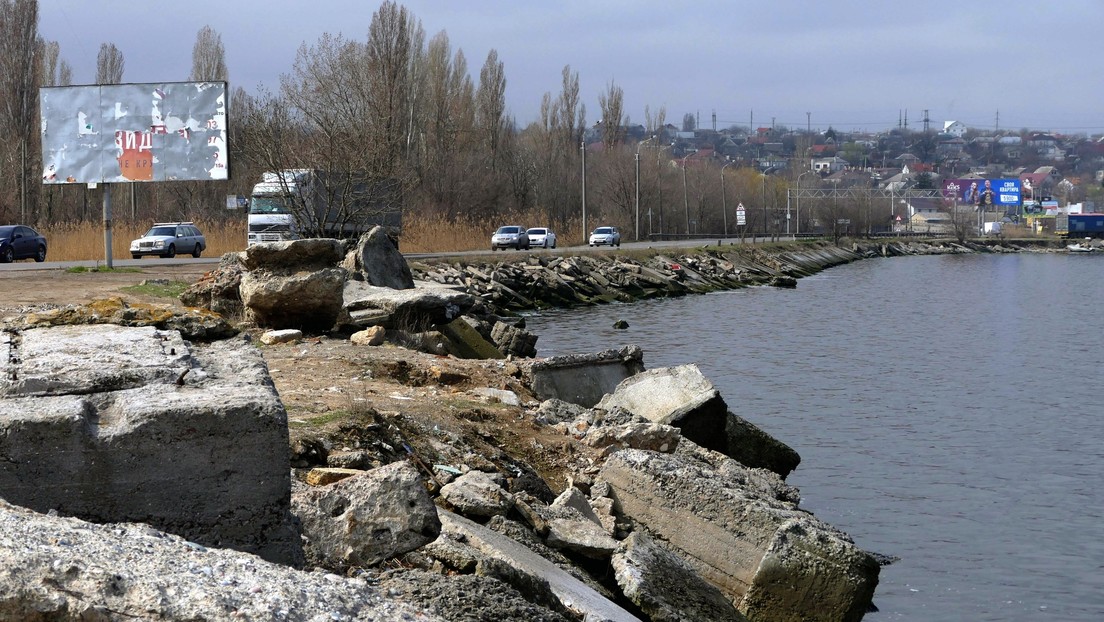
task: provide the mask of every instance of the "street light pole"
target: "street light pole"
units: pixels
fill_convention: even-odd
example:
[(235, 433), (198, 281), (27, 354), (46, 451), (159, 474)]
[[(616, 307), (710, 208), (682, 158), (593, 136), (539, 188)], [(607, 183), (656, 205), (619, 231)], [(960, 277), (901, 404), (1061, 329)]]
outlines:
[(685, 221), (687, 236), (689, 239), (690, 229), (690, 225), (687, 188), (686, 171), (686, 155), (682, 159), (682, 172), (684, 191), (684, 203)]
[(655, 138), (655, 135), (637, 143), (634, 161), (635, 161), (635, 181), (636, 185), (635, 192), (635, 240), (640, 241), (640, 146)]
[(586, 243), (588, 237), (586, 209), (586, 159), (585, 155), (586, 151), (586, 145), (585, 140), (581, 141), (582, 167), (582, 184), (581, 188), (582, 198), (582, 223), (583, 243)]
[(727, 238), (727, 210), (725, 190), (724, 170), (733, 163), (729, 162), (722, 166), (720, 173), (721, 177), (722, 205), (722, 213), (724, 233), (724, 237)]

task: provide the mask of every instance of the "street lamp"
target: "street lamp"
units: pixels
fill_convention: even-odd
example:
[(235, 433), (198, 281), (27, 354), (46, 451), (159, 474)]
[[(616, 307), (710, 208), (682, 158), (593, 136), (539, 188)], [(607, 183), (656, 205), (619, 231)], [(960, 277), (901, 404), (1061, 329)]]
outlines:
[(584, 244), (588, 238), (586, 208), (586, 144), (585, 139), (581, 143), (581, 166), (582, 184), (581, 188), (582, 198), (581, 204), (582, 208), (582, 230)]
[(650, 137), (637, 143), (635, 155), (635, 176), (636, 180), (635, 197), (635, 240), (640, 241), (640, 150), (640, 146), (655, 138), (655, 134)]
[(722, 213), (724, 233), (724, 237), (727, 238), (727, 212), (724, 177), (724, 170), (733, 163), (729, 162), (722, 166), (720, 173), (721, 177), (722, 203)]
[(687, 188), (686, 171), (686, 160), (687, 156), (682, 157), (682, 172), (684, 191), (684, 207), (687, 236), (689, 239), (690, 231), (690, 225)]

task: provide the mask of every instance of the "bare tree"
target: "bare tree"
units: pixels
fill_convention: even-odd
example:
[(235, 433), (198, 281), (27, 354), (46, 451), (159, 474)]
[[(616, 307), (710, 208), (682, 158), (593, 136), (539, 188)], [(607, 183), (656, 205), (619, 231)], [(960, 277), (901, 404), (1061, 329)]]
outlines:
[(205, 26), (197, 32), (192, 54), (192, 68), (189, 80), (195, 81), (228, 81), (228, 72), (225, 60), (225, 49), (221, 40), (221, 36), (209, 26)]
[(384, 2), (373, 16), (368, 35), (366, 61), (368, 98), (366, 102), (371, 107), (371, 114), (362, 118), (361, 123), (373, 120), (379, 124), (378, 135), (386, 157), (383, 161), (391, 163), (393, 177), (400, 173), (401, 158), (408, 143), (405, 134), (409, 125), (404, 122), (408, 113), (408, 97), (410, 93), (410, 73), (412, 58), (415, 53), (413, 46), (416, 33), (422, 29), (405, 8), (389, 0)]
[(576, 144), (582, 141), (585, 123), (585, 106), (580, 104), (579, 95), (579, 77), (577, 72), (571, 72), (570, 66), (566, 65), (562, 71), (562, 89), (557, 108), (560, 116), (558, 125), (569, 143)]
[[(0, 0), (0, 115), (0, 133), (14, 139), (5, 144), (0, 159), (0, 215), (8, 205), (19, 204), (20, 220), (28, 220), (30, 207), (35, 204), (39, 185), (29, 183), (35, 166), (34, 154), (37, 150), (36, 117), (38, 113), (38, 91), (41, 69), (35, 57), (40, 47), (37, 40), (38, 5), (36, 0)], [(12, 177), (17, 183), (10, 186)]]
[(491, 171), (497, 171), (499, 148), (502, 142), (505, 119), (505, 89), (506, 81), (503, 63), (499, 60), (496, 50), (490, 50), (480, 73), (480, 80), (476, 97), (476, 125), (483, 138), (483, 142), (489, 155)]
[(645, 106), (645, 123), (647, 131), (650, 135), (658, 137), (661, 134), (666, 123), (666, 108), (661, 106), (654, 116), (651, 112), (650, 106)]
[(60, 59), (58, 69), (57, 86), (70, 86), (72, 83), (72, 67), (68, 62)]
[(616, 145), (620, 144), (624, 141), (623, 112), (623, 90), (612, 82), (607, 85), (607, 92), (599, 94), (599, 107), (602, 115), (603, 129), (603, 142), (607, 150), (611, 149)]
[(122, 82), (124, 69), (124, 59), (121, 51), (112, 43), (102, 43), (97, 58), (97, 63), (96, 84), (118, 84)]
[(423, 182), (435, 207), (442, 208), (449, 217), (454, 217), (466, 203), (464, 185), (469, 182), (483, 183), (482, 175), (477, 174), (463, 166), (467, 143), (471, 142), (471, 133), (473, 125), (473, 89), (463, 53), (459, 50), (453, 57), (447, 34), (442, 31), (430, 41), (426, 61), (426, 89), (424, 133), (426, 172)]
[(59, 61), (60, 47), (57, 42), (40, 40), (40, 57), (41, 86), (53, 86), (57, 85), (57, 73)]

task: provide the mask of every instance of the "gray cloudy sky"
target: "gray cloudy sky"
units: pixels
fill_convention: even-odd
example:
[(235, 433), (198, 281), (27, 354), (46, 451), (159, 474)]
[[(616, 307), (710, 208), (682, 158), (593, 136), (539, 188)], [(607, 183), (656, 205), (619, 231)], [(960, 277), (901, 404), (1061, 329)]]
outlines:
[[(543, 93), (559, 94), (564, 65), (578, 73), (589, 124), (598, 119), (598, 98), (612, 82), (623, 89), (626, 115), (643, 124), (645, 107), (665, 108), (668, 122), (679, 124), (684, 114), (698, 114), (701, 127), (740, 125), (782, 125), (876, 131), (896, 126), (906, 110), (909, 127), (920, 130), (925, 109), (934, 128), (956, 119), (972, 127), (1104, 133), (1104, 83), (1099, 70), (1104, 3), (1099, 0), (936, 0), (921, 2), (769, 0), (765, 2), (641, 0), (412, 0), (401, 3), (421, 22), (428, 38), (446, 30), (454, 52), (462, 49), (474, 81), (490, 50), (495, 49), (505, 68), (509, 111), (522, 126), (536, 119)], [(378, 3), (371, 0), (184, 0), (40, 0), (40, 35), (60, 43), (62, 57), (74, 67), (74, 83), (89, 83), (95, 78), (95, 59), (101, 43), (112, 42), (123, 52), (127, 83), (187, 80), (197, 30), (208, 24), (220, 34), (226, 48), (231, 86), (278, 88), (280, 75), (289, 71), (301, 43), (313, 44), (325, 32), (363, 41)]]

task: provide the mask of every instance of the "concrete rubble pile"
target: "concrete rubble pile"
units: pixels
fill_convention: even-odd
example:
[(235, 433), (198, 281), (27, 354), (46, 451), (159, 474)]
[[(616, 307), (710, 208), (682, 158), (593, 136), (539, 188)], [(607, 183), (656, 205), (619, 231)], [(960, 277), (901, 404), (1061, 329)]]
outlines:
[(412, 268), (415, 278), (460, 288), (495, 308), (514, 311), (632, 301), (757, 286), (794, 287), (797, 279), (832, 267), (869, 257), (963, 253), (1020, 252), (1025, 249), (1019, 246), (952, 242), (937, 244), (914, 241), (896, 241), (884, 243), (855, 243), (846, 249), (827, 242), (809, 241), (798, 248), (765, 250), (753, 244), (705, 249), (673, 257), (654, 255), (644, 261), (621, 254), (597, 253), (577, 256), (527, 255), (490, 264), (460, 262), (415, 264)]
[[(590, 355), (514, 361), (526, 398), (508, 401), (510, 391), (483, 386), (517, 414), (519, 425), (542, 427), (597, 456), (576, 471), (559, 495), (520, 460), (476, 460), (456, 468), (391, 451), (333, 466), (324, 447), (291, 448), (286, 413), (256, 345), (240, 337), (186, 340), (178, 329), (112, 324), (56, 324), (23, 319), (6, 324), (0, 345), (0, 555), (6, 562), (0, 570), (0, 621), (142, 619), (433, 620), (466, 619), (474, 609), (501, 620), (860, 620), (871, 607), (879, 572), (878, 558), (800, 507), (800, 493), (784, 480), (800, 460), (795, 451), (734, 412), (695, 365), (645, 370), (641, 349), (631, 346)], [(241, 287), (205, 284), (192, 294), (209, 302), (234, 289), (250, 322), (294, 322), (293, 313), (328, 314), (324, 323), (339, 327), (363, 307), (364, 286), (407, 291), (348, 274), (373, 261), (360, 250), (353, 259), (321, 241), (294, 247), (295, 261), (277, 259), (271, 247), (224, 262)], [(588, 259), (565, 259), (555, 265), (518, 268), (551, 285), (586, 282), (587, 292), (668, 278), (675, 283), (722, 284), (719, 272), (774, 278), (853, 256), (818, 250), (824, 257), (781, 256), (749, 266), (717, 257), (700, 257), (677, 272), (621, 261), (598, 277)], [(456, 322), (459, 316), (432, 317), (452, 304), (460, 314), (481, 306), (466, 284), (422, 317), (431, 322)], [(274, 302), (280, 293), (314, 300), (282, 309)], [(337, 306), (315, 286), (339, 287), (342, 303)], [(532, 292), (504, 278), (492, 281), (511, 291)], [(354, 280), (359, 303), (350, 309), (347, 289)], [(314, 272), (328, 273), (315, 285), (304, 285)], [(346, 267), (331, 268), (328, 260), (340, 256)]]

